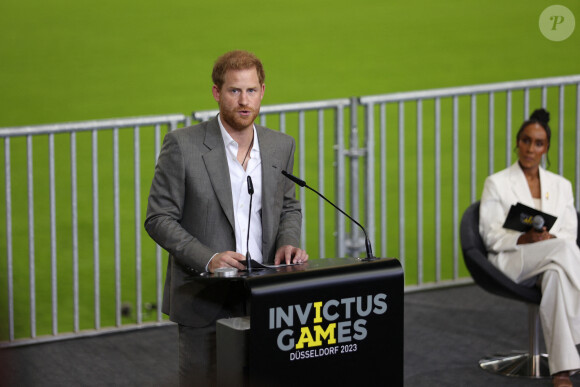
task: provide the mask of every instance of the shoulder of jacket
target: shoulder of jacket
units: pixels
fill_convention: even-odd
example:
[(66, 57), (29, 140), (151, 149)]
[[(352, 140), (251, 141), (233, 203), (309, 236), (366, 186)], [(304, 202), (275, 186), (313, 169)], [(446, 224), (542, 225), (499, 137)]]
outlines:
[(176, 129), (167, 133), (166, 136), (169, 138), (173, 138), (178, 141), (182, 141), (186, 139), (190, 140), (195, 139), (204, 139), (208, 122), (203, 122), (198, 124), (181, 128)]
[(205, 130), (209, 123), (209, 121), (205, 121), (200, 123), (181, 128), (176, 129), (169, 133), (175, 133), (178, 135), (184, 135), (199, 132)]
[(564, 181), (568, 182), (568, 180), (562, 176), (558, 174), (545, 169), (543, 169), (543, 172), (547, 178), (559, 181)]
[(567, 187), (572, 190), (572, 184), (569, 180), (562, 176), (553, 172), (544, 169), (543, 171), (544, 175), (544, 179), (545, 179), (547, 184), (552, 185), (556, 185), (560, 187), (560, 188)]
[(289, 142), (293, 142), (295, 141), (293, 137), (287, 134), (264, 127), (265, 126), (256, 125), (256, 130), (257, 128), (258, 133), (262, 133), (262, 135), (273, 138), (277, 141)]
[(494, 173), (488, 176), (487, 179), (491, 181), (495, 181), (505, 179), (509, 177), (514, 171), (513, 170), (513, 166), (509, 167)]

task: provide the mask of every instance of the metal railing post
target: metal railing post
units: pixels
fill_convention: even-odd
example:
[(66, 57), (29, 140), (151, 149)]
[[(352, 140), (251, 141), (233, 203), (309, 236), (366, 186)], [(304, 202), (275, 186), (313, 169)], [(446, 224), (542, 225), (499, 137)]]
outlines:
[(374, 104), (369, 104), (366, 106), (365, 123), (365, 142), (364, 146), (365, 150), (365, 192), (364, 190), (365, 197), (364, 201), (365, 209), (365, 226), (371, 243), (373, 243), (375, 238), (375, 167), (375, 138), (374, 134), (375, 130), (374, 119)]
[(6, 241), (7, 281), (8, 315), (8, 326), (9, 340), (13, 341), (15, 337), (14, 326), (14, 298), (13, 265), (13, 251), (12, 228), (12, 184), (11, 165), (10, 138), (5, 138), (4, 141), (5, 190), (6, 232)]
[[(350, 159), (350, 211), (349, 215), (356, 220), (360, 219), (359, 212), (359, 162), (358, 158), (360, 154), (358, 134), (358, 99), (352, 96), (350, 106), (350, 125), (349, 148), (346, 154)], [(362, 247), (360, 242), (361, 236), (361, 232), (357, 225), (350, 222), (350, 238), (347, 239), (347, 247), (349, 255), (353, 256), (357, 256)]]
[[(345, 177), (345, 157), (344, 134), (344, 110), (342, 106), (336, 107), (335, 122), (335, 189), (337, 201), (337, 206), (340, 208), (345, 208), (345, 194), (346, 190)], [(335, 234), (336, 240), (336, 249), (338, 257), (344, 257), (346, 253), (346, 239), (345, 222), (346, 218), (339, 212), (335, 210), (336, 228)]]

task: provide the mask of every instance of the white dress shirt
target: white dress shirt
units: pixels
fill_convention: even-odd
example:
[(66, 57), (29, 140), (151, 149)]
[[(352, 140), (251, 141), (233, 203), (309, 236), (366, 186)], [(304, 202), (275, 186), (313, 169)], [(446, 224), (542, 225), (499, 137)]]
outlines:
[(246, 171), (237, 159), (238, 149), (238, 144), (229, 134), (225, 129), (220, 119), (218, 119), (221, 132), (224, 142), (229, 170), (231, 184), (235, 226), (236, 252), (245, 255), (248, 250), (247, 242), (248, 232), (248, 220), (250, 200), (247, 184), (247, 176), (251, 176), (254, 189), (252, 201), (252, 209), (249, 240), (249, 249), (251, 258), (259, 262), (263, 262), (262, 253), (262, 224), (261, 220), (262, 190), (262, 176), (261, 161), (258, 138), (255, 127), (253, 129), (253, 145), (248, 157)]

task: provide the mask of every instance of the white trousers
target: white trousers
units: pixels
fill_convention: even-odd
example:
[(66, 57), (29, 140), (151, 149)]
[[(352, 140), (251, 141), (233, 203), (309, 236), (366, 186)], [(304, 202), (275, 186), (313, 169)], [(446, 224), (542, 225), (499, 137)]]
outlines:
[(574, 241), (559, 239), (551, 239), (531, 244), (519, 245), (517, 250), (500, 254), (493, 263), (503, 271), (514, 281), (519, 282), (541, 275), (542, 298), (539, 310), (545, 342), (549, 357), (549, 367), (552, 374), (562, 371), (580, 371), (580, 356), (576, 347), (580, 342), (580, 250)]

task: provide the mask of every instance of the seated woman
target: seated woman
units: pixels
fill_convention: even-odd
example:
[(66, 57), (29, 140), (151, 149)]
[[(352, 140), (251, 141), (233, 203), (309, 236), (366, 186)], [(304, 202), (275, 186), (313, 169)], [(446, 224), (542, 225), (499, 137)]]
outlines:
[[(542, 292), (542, 299), (539, 310), (554, 386), (572, 386), (569, 376), (580, 369), (580, 357), (575, 344), (580, 344), (580, 251), (576, 245), (577, 231), (577, 214), (574, 206), (571, 182), (540, 167), (543, 155), (547, 154), (550, 144), (551, 131), (548, 125), (549, 112), (538, 108), (516, 133), (518, 161), (508, 168), (488, 177), (485, 182), (480, 209), (480, 232), (489, 253), (488, 259), (510, 278), (519, 283), (540, 284)], [(557, 220), (549, 232), (544, 227), (542, 231), (529, 230), (525, 234), (502, 227), (511, 205), (518, 202), (556, 216)]]

